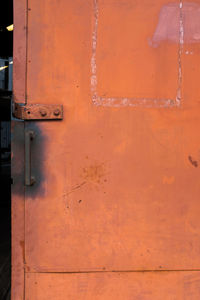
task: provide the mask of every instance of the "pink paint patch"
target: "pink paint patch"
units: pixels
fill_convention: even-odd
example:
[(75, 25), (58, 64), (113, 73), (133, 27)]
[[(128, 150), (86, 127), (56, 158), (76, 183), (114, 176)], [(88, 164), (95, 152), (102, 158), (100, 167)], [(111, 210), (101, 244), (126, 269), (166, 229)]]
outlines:
[(164, 41), (170, 41), (176, 43), (195, 43), (200, 42), (200, 4), (187, 2), (185, 3), (171, 3), (163, 6), (160, 12), (158, 24), (152, 39), (150, 41), (150, 45), (155, 47), (159, 46), (160, 43)]

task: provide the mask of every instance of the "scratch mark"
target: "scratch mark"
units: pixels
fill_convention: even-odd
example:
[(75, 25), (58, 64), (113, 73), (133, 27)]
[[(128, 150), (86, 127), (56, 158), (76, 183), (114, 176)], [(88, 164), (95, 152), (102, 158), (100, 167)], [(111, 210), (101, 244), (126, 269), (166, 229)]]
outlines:
[(82, 184), (76, 185), (76, 186), (72, 188), (73, 189), (66, 194), (68, 195), (72, 193), (76, 190), (80, 188), (88, 182), (85, 181), (81, 183)]

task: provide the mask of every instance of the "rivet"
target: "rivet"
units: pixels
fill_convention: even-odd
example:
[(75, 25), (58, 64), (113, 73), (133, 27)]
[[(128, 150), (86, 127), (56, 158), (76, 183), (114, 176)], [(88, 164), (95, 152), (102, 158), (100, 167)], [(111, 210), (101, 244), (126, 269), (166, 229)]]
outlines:
[(57, 116), (60, 114), (60, 110), (59, 109), (55, 109), (54, 111), (54, 115)]
[(41, 117), (42, 115), (43, 117), (47, 115), (47, 112), (44, 110), (40, 110)]

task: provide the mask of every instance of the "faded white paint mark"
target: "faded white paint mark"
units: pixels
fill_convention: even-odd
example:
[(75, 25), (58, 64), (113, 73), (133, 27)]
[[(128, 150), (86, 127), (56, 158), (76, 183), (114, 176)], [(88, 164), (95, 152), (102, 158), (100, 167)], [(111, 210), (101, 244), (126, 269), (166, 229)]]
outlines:
[(185, 51), (185, 54), (188, 55), (192, 55), (193, 53), (193, 51)]
[(180, 0), (179, 7), (179, 43), (178, 60), (178, 85), (176, 99), (177, 104), (179, 105), (181, 104), (182, 88), (181, 90), (182, 84), (182, 64), (181, 59), (183, 50), (184, 38), (184, 34), (183, 17), (183, 4), (182, 0)]
[(96, 58), (97, 40), (98, 22), (98, 17), (99, 13), (97, 0), (94, 0), (94, 21), (93, 26), (92, 43), (92, 51), (91, 66), (91, 70), (92, 74), (91, 79), (91, 89), (93, 96), (93, 100), (94, 102), (97, 97), (97, 69)]
[(179, 22), (180, 28), (180, 45), (183, 45), (184, 43), (184, 28), (183, 21), (184, 15), (183, 4), (182, 0), (180, 0), (180, 6), (179, 4), (180, 10), (180, 15), (179, 19), (180, 18)]
[(195, 43), (200, 42), (200, 4), (191, 2), (184, 2), (180, 0), (180, 3), (170, 3), (163, 6), (160, 12), (158, 24), (152, 39), (151, 40), (151, 45), (155, 47), (159, 46), (161, 42), (165, 41), (169, 41), (182, 44), (185, 43)]
[(115, 107), (127, 107), (125, 106), (134, 107), (147, 107), (145, 108), (157, 107), (159, 108), (166, 107), (164, 108), (178, 106), (176, 100), (168, 99), (160, 99), (140, 98), (123, 98), (117, 97), (109, 98), (101, 97), (97, 97), (94, 99), (93, 97), (94, 104), (98, 106)]
[(175, 3), (170, 3), (166, 5), (163, 6), (160, 12), (158, 23), (158, 24), (154, 33), (153, 37), (150, 42), (150, 46), (157, 47), (162, 42), (166, 40), (174, 42), (179, 42), (180, 40), (180, 31), (181, 26), (180, 17), (180, 11), (182, 8), (182, 2), (179, 3), (181, 4)]

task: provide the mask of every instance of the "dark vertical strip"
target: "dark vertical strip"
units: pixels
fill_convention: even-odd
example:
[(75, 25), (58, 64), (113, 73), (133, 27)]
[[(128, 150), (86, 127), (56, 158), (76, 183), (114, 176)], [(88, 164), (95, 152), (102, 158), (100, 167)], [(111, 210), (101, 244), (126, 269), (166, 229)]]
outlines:
[(27, 97), (28, 99), (27, 90), (27, 85), (28, 85), (27, 81), (28, 75), (27, 77), (28, 69), (28, 18), (29, 6), (29, 2), (30, 1), (26, 0), (26, 58), (25, 73), (25, 103), (27, 103)]
[(1, 130), (2, 126), (2, 123), (0, 119), (0, 179), (2, 176), (2, 153), (1, 155), (2, 151), (1, 136), (1, 132), (2, 128)]
[(5, 66), (7, 66), (7, 68), (5, 70), (5, 84), (4, 89), (7, 90), (8, 90), (9, 78), (9, 67), (8, 69), (9, 65), (9, 61), (7, 61), (9, 60), (5, 61)]

